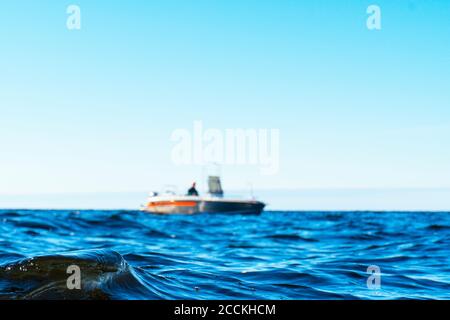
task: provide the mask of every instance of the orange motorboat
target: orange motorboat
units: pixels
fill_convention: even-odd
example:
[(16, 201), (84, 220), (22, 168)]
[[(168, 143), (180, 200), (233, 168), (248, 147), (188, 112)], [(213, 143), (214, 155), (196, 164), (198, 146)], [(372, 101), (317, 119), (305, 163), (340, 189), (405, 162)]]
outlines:
[(219, 176), (209, 176), (208, 183), (209, 190), (206, 196), (177, 195), (172, 192), (160, 195), (154, 192), (150, 195), (146, 204), (142, 209), (143, 211), (161, 214), (184, 214), (207, 213), (227, 213), (250, 214), (260, 214), (265, 207), (265, 203), (252, 199), (248, 200), (234, 199), (228, 199), (224, 198)]

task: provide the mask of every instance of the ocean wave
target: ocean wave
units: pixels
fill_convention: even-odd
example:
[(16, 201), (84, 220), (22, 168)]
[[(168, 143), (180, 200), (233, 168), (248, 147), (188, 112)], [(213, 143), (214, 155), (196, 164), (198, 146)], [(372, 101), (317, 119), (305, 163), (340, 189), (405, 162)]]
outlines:
[[(0, 267), (0, 279), (5, 283), (0, 294), (0, 299), (55, 299), (59, 300), (66, 299), (118, 299), (123, 298), (123, 291), (129, 295), (131, 288), (135, 297), (147, 298), (153, 296), (159, 298), (145, 286), (136, 275), (132, 268), (119, 253), (111, 250), (87, 250), (59, 254), (38, 256), (8, 263)], [(81, 289), (69, 289), (66, 283), (71, 273), (67, 273), (68, 267), (74, 265), (79, 266), (81, 273)]]
[[(138, 211), (66, 210), (0, 210), (0, 299), (410, 299), (419, 298), (450, 299), (450, 253), (450, 214), (378, 212), (265, 212), (258, 216), (211, 214), (192, 216), (159, 216)], [(375, 293), (367, 288), (367, 267), (377, 265), (382, 272), (381, 289)], [(69, 290), (67, 267), (77, 265), (81, 272), (81, 289)]]

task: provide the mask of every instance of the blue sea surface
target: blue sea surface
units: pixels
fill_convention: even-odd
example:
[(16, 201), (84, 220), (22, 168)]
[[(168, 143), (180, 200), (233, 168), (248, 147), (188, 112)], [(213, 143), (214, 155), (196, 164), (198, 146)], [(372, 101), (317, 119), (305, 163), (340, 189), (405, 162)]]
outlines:
[[(136, 211), (0, 210), (0, 299), (429, 299), (450, 299), (450, 213), (438, 212), (283, 212), (268, 211), (258, 215), (205, 214), (193, 215), (157, 215)], [(71, 265), (78, 265), (81, 271), (82, 290), (68, 290), (67, 285), (67, 268)], [(381, 269), (380, 287), (367, 286), (368, 266), (377, 266)]]

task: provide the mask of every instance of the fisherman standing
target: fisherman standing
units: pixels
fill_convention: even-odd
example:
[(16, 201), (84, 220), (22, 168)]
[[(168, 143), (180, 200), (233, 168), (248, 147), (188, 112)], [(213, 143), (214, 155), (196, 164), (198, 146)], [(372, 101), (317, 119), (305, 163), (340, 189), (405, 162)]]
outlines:
[(197, 196), (199, 195), (197, 190), (196, 189), (196, 182), (193, 182), (192, 186), (189, 189), (187, 193), (188, 196)]

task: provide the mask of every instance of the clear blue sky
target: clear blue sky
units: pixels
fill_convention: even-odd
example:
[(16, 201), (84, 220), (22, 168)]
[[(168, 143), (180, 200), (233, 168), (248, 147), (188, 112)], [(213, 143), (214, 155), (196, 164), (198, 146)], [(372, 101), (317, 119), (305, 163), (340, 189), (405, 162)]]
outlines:
[[(165, 184), (176, 184), (183, 187), (200, 176), (201, 168), (194, 166), (177, 167), (170, 161), (171, 133), (176, 128), (191, 128), (194, 120), (202, 120), (206, 127), (225, 128), (279, 128), (281, 136), (280, 171), (276, 175), (264, 176), (254, 167), (223, 167), (224, 184), (231, 189), (244, 188), (250, 180), (258, 188), (450, 188), (450, 1), (293, 1), (238, 0), (154, 1), (2, 1), (0, 14), (0, 194), (74, 192), (130, 192), (156, 189)], [(379, 4), (382, 14), (382, 31), (369, 31), (366, 27), (366, 8), (371, 4)], [(81, 7), (82, 30), (69, 32), (66, 27), (66, 8), (71, 3)]]

